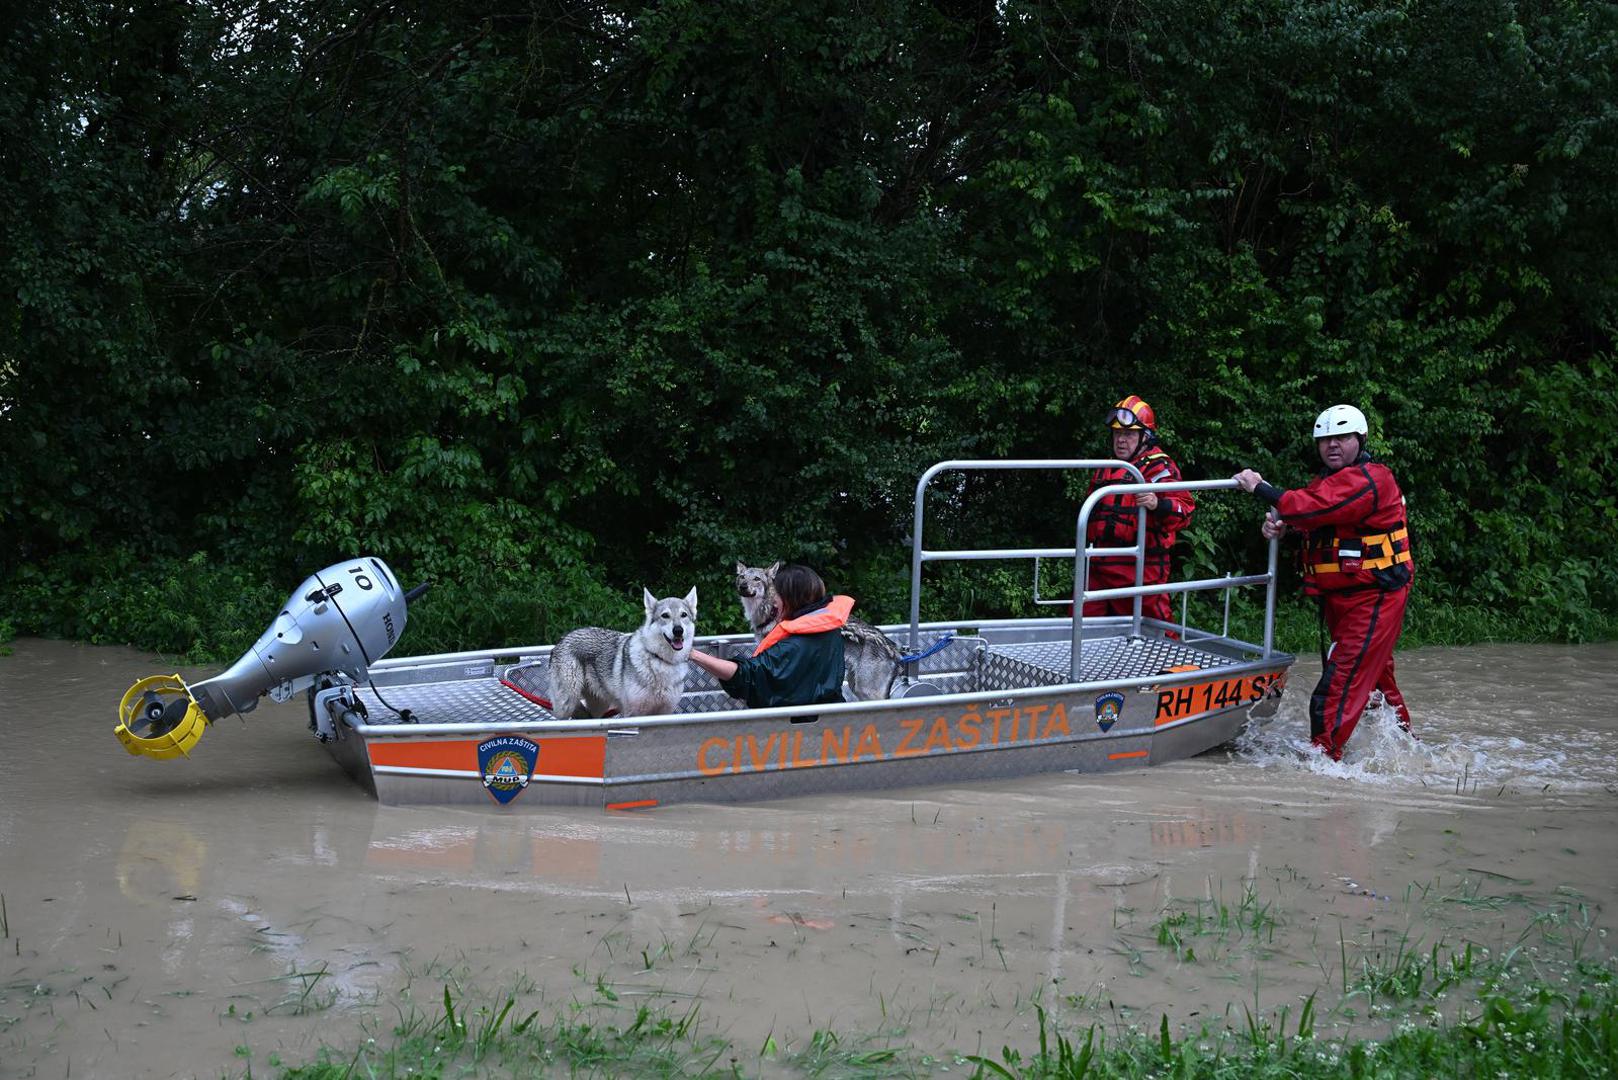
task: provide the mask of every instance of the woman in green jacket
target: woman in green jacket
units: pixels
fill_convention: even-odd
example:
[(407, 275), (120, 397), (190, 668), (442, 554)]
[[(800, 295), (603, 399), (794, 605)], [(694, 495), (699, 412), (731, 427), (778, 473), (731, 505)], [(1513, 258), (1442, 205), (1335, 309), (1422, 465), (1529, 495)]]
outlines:
[(773, 580), (785, 616), (761, 641), (751, 657), (735, 662), (692, 649), (691, 660), (718, 679), (723, 690), (754, 708), (834, 703), (843, 701), (844, 645), (841, 632), (855, 603), (850, 596), (828, 596), (822, 578), (809, 567), (794, 564), (781, 567)]

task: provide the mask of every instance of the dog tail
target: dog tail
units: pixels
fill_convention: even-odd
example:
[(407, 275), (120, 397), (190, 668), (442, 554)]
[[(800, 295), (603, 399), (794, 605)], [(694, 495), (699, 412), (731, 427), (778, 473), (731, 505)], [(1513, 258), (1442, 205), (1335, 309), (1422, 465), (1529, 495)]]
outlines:
[(584, 673), (582, 663), (571, 649), (563, 647), (565, 639), (552, 651), (549, 669), (550, 710), (557, 719), (572, 719), (577, 711), (584, 686)]
[(846, 641), (875, 650), (880, 655), (896, 663), (900, 659), (901, 653), (896, 643), (877, 627), (858, 619), (851, 618), (841, 629), (841, 633)]

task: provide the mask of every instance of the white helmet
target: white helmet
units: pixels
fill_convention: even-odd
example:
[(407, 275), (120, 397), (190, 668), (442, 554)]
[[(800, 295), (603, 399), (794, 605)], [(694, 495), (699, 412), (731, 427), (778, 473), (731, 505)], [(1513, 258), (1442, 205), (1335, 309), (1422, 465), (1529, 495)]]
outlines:
[(1368, 433), (1368, 425), (1365, 415), (1357, 408), (1351, 405), (1339, 404), (1331, 407), (1320, 414), (1314, 422), (1313, 435), (1315, 439), (1345, 434), (1359, 434), (1363, 442)]

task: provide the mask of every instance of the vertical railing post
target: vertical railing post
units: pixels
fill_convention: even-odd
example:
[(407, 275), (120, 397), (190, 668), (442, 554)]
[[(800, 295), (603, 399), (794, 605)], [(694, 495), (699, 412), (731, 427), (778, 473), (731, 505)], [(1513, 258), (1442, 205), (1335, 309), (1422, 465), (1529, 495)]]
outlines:
[[(1223, 591), (1223, 621), (1221, 633), (1221, 637), (1229, 637), (1230, 612), (1232, 599), (1230, 587), (1226, 587)], [(1226, 581), (1234, 576), (1232, 572), (1227, 571), (1225, 575)]]
[[(1147, 534), (1147, 509), (1138, 505), (1137, 542), (1135, 587), (1141, 587), (1144, 583), (1144, 567), (1146, 558)], [(1143, 604), (1144, 596), (1136, 595), (1133, 599), (1132, 637), (1140, 638), (1142, 630)]]
[(1266, 591), (1265, 615), (1263, 633), (1263, 656), (1268, 659), (1273, 653), (1274, 622), (1278, 582), (1278, 561), (1280, 537), (1269, 540), (1268, 565), (1269, 580)]
[[(1075, 573), (1073, 615), (1070, 642), (1070, 676), (1074, 682), (1082, 681), (1082, 614), (1084, 595), (1088, 582), (1089, 548), (1087, 538), (1089, 518), (1098, 493), (1092, 490), (1081, 506), (1075, 527)], [(1139, 507), (1136, 549), (1136, 587), (1143, 586), (1146, 537), (1145, 530), (1145, 507)], [(1138, 595), (1133, 598), (1132, 635), (1138, 638), (1141, 632), (1143, 597)], [(1117, 461), (1112, 463), (1121, 466), (1132, 474), (1136, 483), (1145, 484), (1145, 477), (1133, 463)]]
[(1086, 536), (1088, 517), (1082, 509), (1076, 523), (1074, 595), (1070, 631), (1070, 678), (1075, 682), (1080, 682), (1082, 640), (1083, 634), (1082, 618), (1084, 600), (1083, 595), (1088, 582), (1089, 551)]
[[(912, 541), (912, 562), (910, 592), (910, 631), (909, 652), (912, 656), (919, 651), (919, 628), (924, 508), (925, 493), (932, 477), (952, 463), (945, 462), (936, 464), (923, 473), (917, 484), (914, 509)], [(914, 663), (906, 665), (906, 678), (914, 676)]]

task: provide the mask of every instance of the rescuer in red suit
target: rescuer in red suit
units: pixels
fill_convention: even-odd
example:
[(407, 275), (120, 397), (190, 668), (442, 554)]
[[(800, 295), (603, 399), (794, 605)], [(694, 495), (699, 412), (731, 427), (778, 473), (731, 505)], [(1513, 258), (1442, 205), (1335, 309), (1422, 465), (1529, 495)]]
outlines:
[(1245, 469), (1233, 478), (1243, 490), (1256, 494), (1274, 508), (1261, 528), (1266, 539), (1278, 538), (1290, 528), (1304, 534), (1303, 573), (1305, 594), (1319, 597), (1331, 644), (1323, 660), (1323, 674), (1310, 699), (1311, 741), (1337, 761), (1375, 689), (1396, 710), (1401, 727), (1410, 731), (1410, 715), (1395, 680), (1392, 653), (1401, 631), (1414, 570), (1403, 497), (1390, 469), (1373, 460), (1365, 448), (1368, 427), (1364, 413), (1351, 405), (1336, 405), (1319, 414), (1313, 430), (1323, 470), (1302, 489), (1282, 490), (1269, 484), (1255, 470)]
[[(1136, 544), (1140, 505), (1146, 508), (1147, 543), (1142, 584), (1162, 584), (1170, 578), (1170, 553), (1178, 532), (1188, 523), (1194, 511), (1195, 501), (1189, 492), (1179, 491), (1165, 494), (1111, 495), (1103, 498), (1093, 511), (1087, 526), (1086, 541), (1090, 547), (1127, 547)], [(1157, 441), (1155, 410), (1138, 396), (1130, 395), (1116, 404), (1107, 418), (1114, 458), (1135, 465), (1149, 484), (1181, 480), (1179, 467)], [(1135, 586), (1136, 561), (1132, 556), (1091, 558), (1087, 588), (1091, 590)], [(1085, 602), (1081, 613), (1085, 617), (1133, 614), (1133, 602), (1128, 597)], [(1155, 594), (1142, 597), (1142, 615), (1167, 622), (1173, 620), (1169, 594)], [(1113, 483), (1135, 483), (1135, 479), (1126, 469), (1111, 467), (1094, 471), (1088, 491)]]

